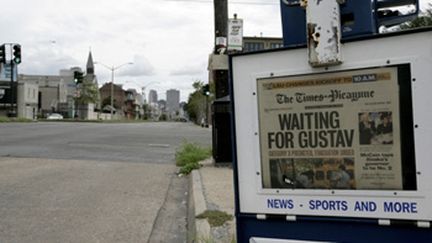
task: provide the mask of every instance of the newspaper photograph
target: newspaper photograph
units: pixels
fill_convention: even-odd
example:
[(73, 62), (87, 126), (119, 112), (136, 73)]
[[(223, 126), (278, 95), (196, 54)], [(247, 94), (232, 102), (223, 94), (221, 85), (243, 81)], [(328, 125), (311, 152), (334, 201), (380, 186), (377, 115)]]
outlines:
[(402, 190), (402, 173), (400, 140), (399, 95), (397, 67), (358, 70), (333, 73), (257, 79), (257, 88), (259, 119), (262, 184), (263, 188), (367, 190)]

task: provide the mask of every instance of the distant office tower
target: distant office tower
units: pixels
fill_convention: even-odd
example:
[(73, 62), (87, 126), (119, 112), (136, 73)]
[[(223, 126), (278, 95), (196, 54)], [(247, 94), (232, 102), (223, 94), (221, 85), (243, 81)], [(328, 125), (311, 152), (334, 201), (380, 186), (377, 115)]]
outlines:
[(159, 108), (161, 112), (166, 112), (166, 101), (164, 100), (158, 100), (158, 101), (157, 103)]
[(167, 97), (166, 104), (167, 111), (171, 118), (177, 115), (176, 113), (179, 111), (180, 105), (180, 92), (179, 90), (171, 89), (166, 91), (166, 99)]
[(157, 91), (152, 89), (152, 90), (149, 91), (148, 98), (148, 102), (149, 104), (156, 103), (158, 102), (158, 98)]

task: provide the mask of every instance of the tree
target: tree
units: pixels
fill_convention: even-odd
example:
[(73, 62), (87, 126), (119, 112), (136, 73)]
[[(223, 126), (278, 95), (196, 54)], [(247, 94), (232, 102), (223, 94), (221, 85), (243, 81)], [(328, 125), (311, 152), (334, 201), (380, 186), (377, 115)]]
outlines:
[(87, 82), (85, 81), (80, 84), (79, 92), (80, 92), (79, 98), (78, 96), (76, 99), (77, 103), (80, 104), (87, 104), (91, 103), (96, 104), (99, 102), (99, 92), (98, 88), (96, 84), (92, 82)]
[[(199, 123), (201, 119), (206, 117), (206, 112), (207, 98), (203, 93), (203, 91), (205, 84), (201, 81), (198, 80), (193, 83), (194, 92), (189, 95), (188, 102), (185, 107), (185, 109), (189, 116), (189, 119), (195, 122), (195, 123)], [(209, 105), (210, 104), (212, 100), (212, 96), (210, 96), (208, 100)], [(210, 85), (210, 94), (212, 91), (212, 89)]]
[(149, 104), (143, 104), (142, 107), (143, 111), (143, 115), (142, 119), (145, 120), (147, 120), (149, 117), (151, 110), (151, 106), (150, 108)]
[(421, 15), (419, 16), (413, 20), (403, 24), (400, 27), (402, 30), (416, 28), (430, 26), (432, 26), (432, 4), (429, 4), (429, 8), (423, 13), (419, 14)]

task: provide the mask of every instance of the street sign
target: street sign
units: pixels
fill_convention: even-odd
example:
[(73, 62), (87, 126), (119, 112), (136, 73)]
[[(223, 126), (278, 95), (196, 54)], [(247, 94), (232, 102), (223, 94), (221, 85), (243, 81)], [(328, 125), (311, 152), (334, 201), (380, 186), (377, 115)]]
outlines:
[(240, 51), (243, 49), (243, 20), (241, 19), (234, 18), (228, 20), (228, 51), (233, 51), (231, 50)]
[[(6, 63), (8, 64), (0, 64), (1, 65), (0, 72), (0, 81), (11, 81), (11, 67), (10, 63)], [(17, 65), (14, 65), (14, 81), (18, 80), (17, 79)]]
[[(237, 199), (238, 242), (246, 242), (255, 238), (349, 242), (406, 242), (412, 240), (416, 242), (432, 242), (432, 231), (429, 226), (432, 219), (432, 184), (429, 141), (432, 136), (430, 108), (432, 104), (429, 92), (432, 88), (430, 62), (432, 58), (432, 30), (387, 35), (360, 41), (348, 42), (343, 44), (344, 61), (341, 65), (314, 68), (309, 65), (307, 49), (303, 47), (289, 48), (284, 50), (234, 55), (230, 58), (235, 139), (235, 168)], [(394, 224), (405, 225), (398, 228)]]

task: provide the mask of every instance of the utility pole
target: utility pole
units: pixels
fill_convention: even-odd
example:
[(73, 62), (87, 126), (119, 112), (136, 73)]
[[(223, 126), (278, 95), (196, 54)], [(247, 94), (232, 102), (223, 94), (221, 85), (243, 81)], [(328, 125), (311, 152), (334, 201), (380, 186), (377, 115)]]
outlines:
[(231, 163), (232, 161), (231, 137), (230, 108), (228, 74), (228, 57), (227, 53), (228, 41), (228, 0), (214, 0), (215, 44), (213, 52), (210, 58), (209, 66), (210, 78), (215, 86), (215, 100), (212, 105), (212, 137), (213, 157), (216, 163)]
[[(227, 33), (227, 29), (228, 11), (228, 7), (227, 0), (214, 0), (214, 8), (215, 28), (215, 36), (216, 40), (219, 38), (225, 38), (225, 42), (226, 41)], [(217, 43), (215, 42), (216, 47), (215, 50), (215, 54), (217, 54)]]
[[(227, 29), (228, 21), (228, 0), (214, 0), (214, 10), (215, 32), (215, 43), (214, 54), (219, 55), (223, 55), (222, 58), (227, 58), (226, 54), (227, 50), (227, 37), (228, 33)], [(216, 99), (224, 97), (229, 95), (228, 90), (228, 68), (224, 69), (217, 69), (213, 71), (213, 79), (215, 83), (216, 91), (215, 93)]]

